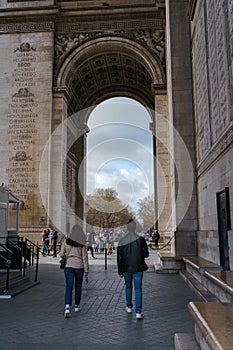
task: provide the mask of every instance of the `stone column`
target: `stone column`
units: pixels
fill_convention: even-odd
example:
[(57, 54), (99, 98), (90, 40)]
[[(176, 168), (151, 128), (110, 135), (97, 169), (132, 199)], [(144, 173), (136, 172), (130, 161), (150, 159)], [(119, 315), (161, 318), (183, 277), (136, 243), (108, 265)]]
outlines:
[[(67, 121), (68, 141), (68, 149), (67, 151), (69, 162), (72, 162), (73, 166), (73, 174), (71, 179), (69, 175), (69, 177), (66, 184), (67, 196), (72, 203), (67, 203), (67, 215), (71, 228), (75, 223), (79, 223), (83, 227), (84, 231), (86, 226), (85, 219), (85, 207), (86, 185), (86, 134), (90, 131), (86, 124), (85, 112), (79, 111), (69, 117)], [(72, 185), (70, 187), (70, 181), (72, 181)]]
[(76, 168), (76, 187), (75, 206), (75, 210), (79, 221), (81, 222), (79, 223), (83, 222), (83, 228), (85, 228), (84, 219), (84, 208), (85, 200), (84, 200), (86, 192), (86, 180), (85, 182), (86, 176), (86, 132), (85, 134), (84, 129), (82, 126), (83, 132), (79, 137), (76, 144), (77, 159)]
[(174, 155), (175, 175), (175, 195), (176, 199), (175, 206), (175, 225), (176, 227), (174, 253), (177, 255), (196, 255), (197, 251), (196, 244), (197, 218), (196, 181), (195, 174), (195, 147), (193, 108), (192, 89), (191, 58), (190, 49), (190, 35), (189, 20), (187, 14), (189, 0), (166, 0), (166, 17), (167, 63), (167, 75), (168, 109), (169, 117), (173, 122)]
[(67, 117), (67, 96), (66, 92), (58, 89), (54, 90), (53, 97), (52, 117), (51, 126), (51, 134), (50, 139), (47, 145), (47, 150), (49, 162), (48, 177), (48, 197), (47, 212), (49, 219), (49, 223), (55, 225), (60, 232), (67, 233), (67, 227), (66, 225), (67, 221), (67, 210), (65, 194), (66, 174), (67, 139), (67, 125), (66, 121)]
[[(62, 89), (55, 89), (53, 96), (53, 107), (52, 132), (49, 145), (50, 150), (49, 154), (50, 158), (48, 202), (48, 215), (51, 223), (64, 233), (67, 233), (72, 227), (77, 222), (85, 228), (84, 221), (84, 199), (86, 191), (85, 184), (86, 168), (86, 161), (85, 157), (86, 147), (86, 133), (88, 129), (83, 120), (81, 113), (77, 113), (71, 116), (67, 117), (67, 111), (70, 99), (67, 91)], [(72, 164), (72, 171), (67, 173), (67, 163)]]
[(167, 93), (165, 85), (153, 85), (155, 96), (155, 119), (154, 124), (150, 126), (154, 136), (154, 160), (155, 194), (155, 208), (157, 220), (157, 228), (161, 236), (167, 237), (172, 237), (174, 232), (172, 209), (174, 201), (173, 188), (174, 183), (172, 180), (173, 170), (173, 162), (172, 157), (173, 153), (173, 149), (170, 144), (171, 135), (167, 104)]

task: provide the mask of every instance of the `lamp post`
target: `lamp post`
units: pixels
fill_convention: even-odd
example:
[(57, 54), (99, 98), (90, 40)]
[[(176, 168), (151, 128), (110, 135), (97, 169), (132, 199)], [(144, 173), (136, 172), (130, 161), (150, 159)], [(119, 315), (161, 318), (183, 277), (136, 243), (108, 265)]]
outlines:
[[(106, 241), (105, 244), (104, 252), (105, 256), (105, 270), (107, 270), (107, 252)], [(96, 208), (97, 210), (102, 212), (102, 213), (106, 211), (104, 209), (99, 207), (98, 205)], [(104, 223), (104, 221), (102, 226), (104, 227), (105, 226)]]
[(107, 270), (107, 248), (105, 244), (105, 270)]

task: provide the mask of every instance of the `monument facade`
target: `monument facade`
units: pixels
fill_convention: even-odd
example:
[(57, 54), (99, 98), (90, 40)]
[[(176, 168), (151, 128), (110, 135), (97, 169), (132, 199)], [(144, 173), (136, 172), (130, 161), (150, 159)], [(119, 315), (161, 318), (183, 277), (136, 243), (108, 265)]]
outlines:
[[(20, 226), (24, 233), (40, 232), (45, 225), (50, 225), (65, 233), (78, 220), (85, 222), (84, 204), (85, 198), (87, 120), (92, 110), (99, 103), (110, 97), (122, 96), (134, 98), (150, 111), (151, 119), (150, 127), (154, 142), (154, 178), (158, 230), (173, 237), (172, 250), (177, 255), (198, 255), (229, 268), (233, 267), (232, 234), (230, 222), (233, 218), (231, 206), (233, 181), (232, 166), (232, 22), (233, 1), (221, 0), (202, 1), (186, 0), (113, 0), (106, 2), (89, 0), (73, 1), (35, 0), (27, 1), (1, 0), (0, 5), (0, 32), (1, 90), (0, 157), (1, 181), (21, 199)], [(224, 222), (224, 210), (229, 214)]]
[(197, 239), (199, 255), (228, 269), (233, 267), (233, 245), (231, 224), (233, 217), (233, 152), (232, 143), (233, 139), (232, 86), (233, 29), (232, 25), (233, 17), (233, 2), (217, 0), (211, 1), (193, 1), (190, 7), (191, 31), (190, 36), (192, 44), (193, 93), (194, 99), (197, 165), (196, 165), (198, 204), (198, 224)]

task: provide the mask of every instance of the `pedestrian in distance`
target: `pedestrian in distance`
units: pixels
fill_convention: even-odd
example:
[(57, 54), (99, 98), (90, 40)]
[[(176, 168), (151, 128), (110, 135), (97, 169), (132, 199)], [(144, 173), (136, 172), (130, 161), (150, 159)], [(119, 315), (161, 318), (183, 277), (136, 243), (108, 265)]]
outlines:
[(80, 303), (82, 294), (82, 290), (83, 276), (87, 277), (89, 268), (88, 257), (86, 242), (86, 236), (81, 226), (77, 224), (72, 227), (71, 232), (66, 239), (62, 241), (62, 244), (60, 254), (60, 258), (66, 258), (66, 265), (64, 271), (65, 279), (66, 283), (65, 292), (65, 310), (64, 314), (65, 318), (69, 318), (71, 314), (72, 299), (72, 295), (74, 286), (75, 286), (75, 298), (74, 311), (78, 313), (81, 309)]
[(145, 258), (148, 258), (149, 254), (148, 247), (144, 237), (138, 236), (136, 232), (136, 223), (132, 218), (127, 225), (127, 234), (120, 239), (117, 249), (117, 259), (118, 273), (120, 278), (124, 277), (125, 283), (126, 311), (127, 313), (131, 314), (133, 307), (132, 301), (133, 289), (134, 284), (135, 300), (135, 307), (136, 319), (140, 320), (143, 319), (142, 306), (142, 292), (143, 272), (149, 269), (145, 261)]
[(42, 232), (42, 254), (44, 257), (46, 253), (47, 254), (49, 255), (49, 241), (50, 243), (49, 231), (48, 229), (44, 229)]
[(111, 255), (113, 251), (113, 232), (111, 229), (111, 231), (107, 233), (106, 239), (106, 243), (107, 255)]
[(57, 247), (58, 233), (55, 229), (54, 231), (53, 229), (52, 234), (51, 240), (53, 252), (53, 257), (57, 257)]
[(91, 232), (90, 231), (87, 235), (87, 251), (89, 251), (90, 250), (92, 258), (92, 259), (96, 259), (94, 255), (94, 248), (93, 248), (95, 244), (95, 241), (94, 234)]
[(152, 237), (152, 239), (156, 248), (158, 248), (158, 244), (160, 237), (160, 235), (158, 231), (153, 230)]

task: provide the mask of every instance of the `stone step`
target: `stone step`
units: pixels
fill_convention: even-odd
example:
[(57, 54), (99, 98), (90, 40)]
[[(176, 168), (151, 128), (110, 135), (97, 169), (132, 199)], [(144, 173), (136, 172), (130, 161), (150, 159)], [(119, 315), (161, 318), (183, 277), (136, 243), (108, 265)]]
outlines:
[(184, 258), (180, 256), (176, 256), (175, 254), (168, 252), (159, 252), (158, 254), (159, 260), (159, 264), (155, 264), (155, 271), (158, 273), (178, 273), (179, 271), (184, 269), (185, 265), (183, 259)]
[(191, 287), (194, 287), (199, 294), (205, 297), (201, 300), (208, 301), (216, 301), (211, 297), (215, 297), (217, 301), (226, 302), (233, 302), (233, 271), (222, 271), (222, 267), (218, 265), (199, 257), (185, 257), (184, 259), (186, 270), (180, 272), (181, 275)]
[(221, 266), (217, 264), (211, 262), (205, 259), (198, 256), (190, 256), (188, 257), (183, 257), (183, 261), (185, 262), (185, 266), (187, 270), (191, 268), (196, 270), (201, 274), (203, 274), (206, 270), (211, 271), (218, 271), (222, 270)]
[(195, 325), (195, 338), (197, 342), (202, 350), (232, 350), (233, 346), (233, 304), (231, 303), (209, 302), (190, 302), (188, 306), (191, 313), (194, 319)]
[(10, 273), (9, 286), (9, 288), (7, 292), (6, 289), (6, 273), (5, 276), (1, 273), (0, 288), (0, 299), (8, 299), (18, 294), (23, 292), (39, 283), (39, 281), (33, 281), (33, 275), (30, 274), (30, 270), (26, 276), (23, 276), (18, 273), (14, 272)]
[(200, 348), (195, 338), (195, 335), (193, 334), (181, 333), (176, 333), (174, 337), (174, 346), (175, 350), (200, 350)]
[(10, 293), (11, 297), (15, 297), (15, 296), (28, 290), (29, 289), (30, 289), (38, 285), (39, 283), (40, 285), (40, 281), (29, 281), (27, 282), (22, 284), (17, 286), (17, 287), (12, 288), (10, 291)]
[(204, 276), (206, 277), (207, 281), (207, 286), (208, 290), (212, 292), (221, 302), (233, 302), (233, 271), (205, 271)]
[(23, 281), (19, 282), (16, 284), (10, 286), (9, 289), (8, 293), (4, 294), (0, 294), (0, 299), (9, 299), (31, 288), (39, 284), (41, 282), (37, 281), (31, 281), (28, 278)]
[(211, 301), (219, 301), (218, 298), (216, 298), (214, 294), (213, 294), (201, 283), (190, 273), (189, 272), (184, 270), (185, 271), (179, 271), (180, 275), (188, 285), (199, 297), (201, 301), (206, 301), (204, 302)]
[(176, 269), (169, 268), (165, 268), (159, 263), (153, 263), (154, 267), (156, 273), (163, 274), (170, 274), (177, 273), (175, 274), (179, 273), (179, 269), (175, 268)]

